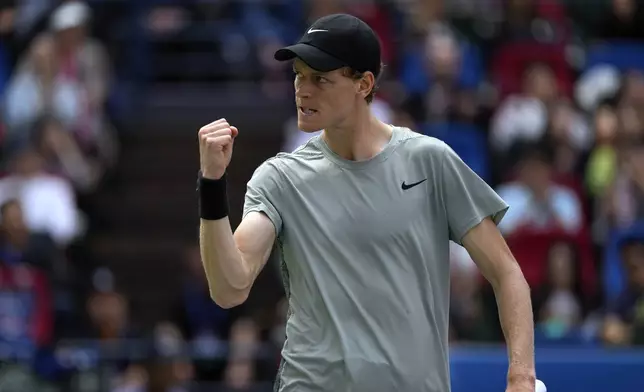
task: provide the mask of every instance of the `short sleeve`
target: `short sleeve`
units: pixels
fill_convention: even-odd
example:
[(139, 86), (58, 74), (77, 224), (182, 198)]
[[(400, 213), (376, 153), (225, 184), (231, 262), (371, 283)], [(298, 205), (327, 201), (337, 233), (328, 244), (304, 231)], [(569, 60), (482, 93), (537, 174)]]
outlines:
[(280, 234), (282, 226), (282, 219), (277, 206), (280, 188), (279, 183), (280, 174), (273, 160), (269, 159), (263, 163), (256, 169), (247, 185), (243, 211), (243, 218), (249, 213), (254, 211), (265, 213), (275, 226), (276, 235)]
[(442, 186), (442, 196), (448, 220), (450, 239), (460, 245), (465, 234), (489, 216), (498, 225), (509, 207), (495, 191), (471, 169), (460, 158), (449, 146), (445, 145), (441, 164)]

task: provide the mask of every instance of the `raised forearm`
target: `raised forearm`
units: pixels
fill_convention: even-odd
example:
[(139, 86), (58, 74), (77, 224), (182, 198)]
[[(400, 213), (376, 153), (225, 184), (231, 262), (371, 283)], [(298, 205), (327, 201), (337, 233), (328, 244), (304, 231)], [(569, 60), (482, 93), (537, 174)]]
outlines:
[(518, 265), (498, 278), (494, 285), (494, 289), (499, 311), (500, 321), (507, 344), (510, 364), (508, 375), (509, 380), (525, 378), (534, 382), (535, 376), (534, 351), (534, 329), (533, 314), (529, 287)]
[(251, 270), (243, 260), (234, 239), (228, 218), (217, 220), (201, 220), (200, 231), (200, 248), (202, 261), (208, 282), (211, 297), (219, 305), (223, 307), (232, 307), (244, 302), (252, 285)]

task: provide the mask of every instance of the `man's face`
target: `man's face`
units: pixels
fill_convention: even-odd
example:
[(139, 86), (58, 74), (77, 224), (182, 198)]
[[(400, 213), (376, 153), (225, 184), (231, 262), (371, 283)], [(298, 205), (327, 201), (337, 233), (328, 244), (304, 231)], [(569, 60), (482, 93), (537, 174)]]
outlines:
[(631, 244), (623, 249), (623, 257), (630, 282), (639, 288), (644, 290), (644, 244), (640, 243)]
[(521, 170), (521, 178), (526, 185), (535, 192), (540, 194), (549, 188), (551, 176), (551, 169), (549, 165), (539, 159), (533, 158), (526, 160), (523, 164)]
[(27, 229), (23, 216), (22, 209), (19, 203), (15, 202), (6, 206), (6, 207), (2, 213), (2, 218), (0, 222), (0, 225), (7, 235), (12, 236), (26, 231)]
[(297, 58), (293, 65), (295, 76), (294, 84), (298, 114), (298, 128), (306, 132), (312, 132), (337, 126), (353, 112), (357, 102), (363, 98), (358, 92), (359, 81), (346, 76), (345, 70), (340, 69), (329, 72), (320, 72), (313, 69)]
[(532, 65), (526, 72), (524, 79), (524, 92), (544, 101), (548, 101), (557, 96), (558, 88), (556, 79), (551, 69), (542, 65)]
[(73, 51), (79, 47), (84, 41), (86, 37), (86, 30), (84, 26), (79, 26), (77, 27), (69, 28), (58, 32), (56, 35), (56, 41), (59, 49), (64, 52), (69, 52)]
[(13, 169), (13, 173), (24, 176), (29, 176), (37, 174), (41, 172), (43, 168), (43, 162), (42, 158), (35, 150), (31, 149), (27, 149), (21, 152), (15, 159)]

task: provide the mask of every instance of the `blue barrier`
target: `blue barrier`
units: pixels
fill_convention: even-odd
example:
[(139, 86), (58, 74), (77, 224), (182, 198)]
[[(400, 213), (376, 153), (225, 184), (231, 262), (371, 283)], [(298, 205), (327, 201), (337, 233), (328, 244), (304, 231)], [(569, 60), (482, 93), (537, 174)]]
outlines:
[[(537, 348), (536, 357), (538, 378), (544, 381), (548, 388), (548, 392), (644, 392), (644, 350), (612, 350), (592, 348)], [(505, 388), (505, 380), (508, 363), (505, 348), (473, 348), (453, 348), (451, 352), (452, 392), (503, 392)]]
[[(609, 349), (594, 347), (581, 348), (548, 346), (536, 348), (537, 376), (546, 383), (549, 392), (644, 392), (644, 349)], [(227, 357), (227, 344), (223, 342), (213, 342), (206, 344), (194, 342), (188, 346), (167, 352), (160, 347), (154, 348), (151, 341), (131, 340), (114, 345), (99, 344), (95, 341), (76, 340), (62, 344), (49, 359), (50, 371), (72, 374), (79, 371), (99, 370), (103, 367), (125, 359), (145, 360), (155, 358), (155, 361), (170, 360), (176, 355), (184, 358), (203, 359), (223, 359)], [(505, 392), (506, 376), (508, 365), (506, 347), (485, 345), (475, 346), (454, 346), (450, 349), (452, 392)], [(261, 346), (253, 354), (260, 360), (265, 360), (276, 364), (277, 353), (274, 346)]]

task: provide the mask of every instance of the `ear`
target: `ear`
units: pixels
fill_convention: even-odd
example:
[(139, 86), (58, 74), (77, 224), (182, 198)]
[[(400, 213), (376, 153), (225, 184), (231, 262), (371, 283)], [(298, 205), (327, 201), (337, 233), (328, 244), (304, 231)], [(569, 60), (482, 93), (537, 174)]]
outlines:
[(367, 97), (370, 93), (375, 87), (375, 78), (372, 72), (365, 72), (362, 78), (357, 81), (357, 91), (363, 98)]

